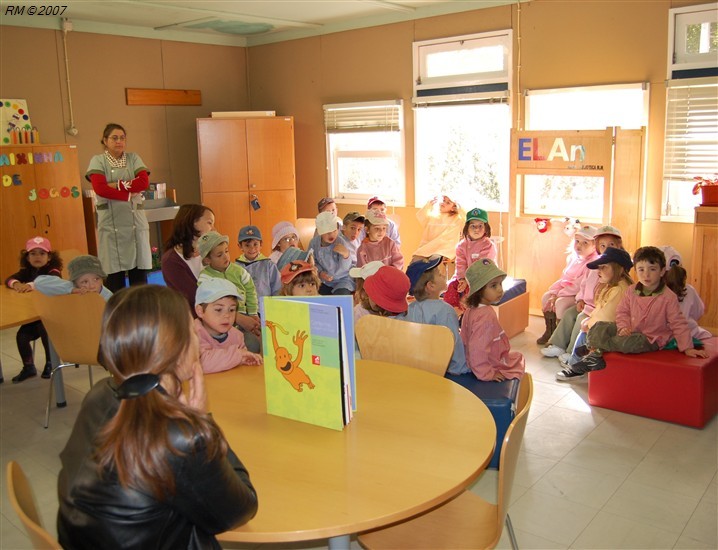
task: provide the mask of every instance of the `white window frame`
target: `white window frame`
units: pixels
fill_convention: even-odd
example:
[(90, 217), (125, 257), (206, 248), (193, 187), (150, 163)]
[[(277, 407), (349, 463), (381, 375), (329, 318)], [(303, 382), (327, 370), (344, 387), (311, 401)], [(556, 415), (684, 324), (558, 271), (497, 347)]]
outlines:
[[(690, 194), (695, 181), (694, 176), (713, 177), (718, 171), (718, 92), (718, 77), (706, 77), (695, 79), (680, 79), (667, 82), (666, 89), (666, 118), (664, 142), (664, 154), (662, 186), (661, 221), (686, 222), (693, 222), (693, 210), (676, 214), (670, 202), (671, 188), (677, 185), (681, 194)], [(694, 201), (696, 207), (700, 202), (698, 194)]]
[[(397, 177), (399, 182), (394, 193), (388, 192), (381, 195), (385, 202), (394, 206), (404, 206), (406, 189), (405, 172), (405, 151), (403, 116), (403, 100), (391, 100), (323, 105), (325, 126), (328, 192), (338, 203), (364, 204), (372, 196), (378, 194), (374, 191), (358, 192), (354, 193), (340, 192), (338, 177), (339, 159), (344, 158), (397, 158), (398, 172)], [(396, 154), (388, 150), (339, 151), (333, 154), (330, 144), (331, 135), (338, 133), (365, 133), (368, 132), (399, 132), (399, 144)]]
[[(681, 71), (685, 71), (705, 69), (714, 69), (718, 64), (715, 53), (691, 54), (685, 52), (681, 46), (685, 43), (685, 33), (687, 25), (703, 23), (709, 24), (718, 22), (718, 2), (670, 9), (669, 14), (667, 69), (667, 79), (681, 78)], [(709, 76), (696, 74), (691, 76)]]

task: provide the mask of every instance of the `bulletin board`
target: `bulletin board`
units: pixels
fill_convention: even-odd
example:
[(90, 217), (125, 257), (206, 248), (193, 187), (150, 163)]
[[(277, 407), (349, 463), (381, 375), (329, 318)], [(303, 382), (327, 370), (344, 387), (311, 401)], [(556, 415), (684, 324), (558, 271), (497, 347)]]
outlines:
[(1, 134), (0, 143), (3, 145), (24, 144), (35, 143), (36, 132), (34, 133), (27, 106), (27, 101), (23, 99), (1, 99), (0, 114), (0, 130)]

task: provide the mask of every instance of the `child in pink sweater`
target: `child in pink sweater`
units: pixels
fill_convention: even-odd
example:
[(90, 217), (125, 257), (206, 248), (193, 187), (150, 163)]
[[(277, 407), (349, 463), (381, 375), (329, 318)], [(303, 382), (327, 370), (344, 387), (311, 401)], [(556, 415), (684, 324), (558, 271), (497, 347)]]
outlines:
[(225, 279), (211, 277), (201, 282), (198, 287), (195, 300), (195, 310), (198, 318), (193, 321), (200, 344), (200, 362), (205, 373), (211, 373), (225, 371), (240, 365), (262, 365), (262, 356), (248, 351), (245, 344), (243, 334), (233, 326), (235, 318), (239, 296), (236, 286), (231, 282)]
[(462, 231), (463, 238), (456, 246), (455, 273), (449, 284), (444, 296), (444, 301), (456, 308), (462, 308), (460, 301), (468, 286), (465, 276), (466, 270), (476, 261), (481, 258), (488, 258), (495, 261), (497, 254), (496, 244), (490, 240), (491, 230), (488, 219), (488, 212), (479, 208), (474, 208), (466, 214), (466, 222)]
[(571, 366), (568, 375), (579, 376), (586, 372), (605, 368), (605, 363), (601, 354), (606, 351), (616, 351), (624, 353), (641, 353), (659, 350), (675, 343), (676, 348), (690, 357), (708, 357), (704, 350), (694, 348), (689, 326), (679, 307), (678, 297), (666, 286), (663, 278), (666, 271), (666, 263), (664, 253), (656, 247), (650, 246), (639, 248), (634, 255), (633, 261), (639, 282), (626, 290), (616, 310), (616, 323), (598, 322), (588, 331), (587, 344), (592, 351), (578, 362)]
[(357, 249), (357, 258), (356, 267), (360, 267), (372, 261), (380, 261), (387, 266), (392, 266), (400, 270), (403, 268), (404, 262), (403, 257), (396, 242), (391, 239), (387, 236), (388, 218), (383, 214), (369, 209), (365, 216), (366, 237)]

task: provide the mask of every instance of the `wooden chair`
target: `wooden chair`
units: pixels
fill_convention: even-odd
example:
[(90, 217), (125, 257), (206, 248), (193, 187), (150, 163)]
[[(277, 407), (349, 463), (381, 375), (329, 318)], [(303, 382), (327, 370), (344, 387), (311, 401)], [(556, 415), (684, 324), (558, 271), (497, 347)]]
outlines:
[(507, 512), (519, 453), (526, 425), (533, 394), (532, 376), (527, 372), (521, 381), (517, 405), (517, 413), (507, 431), (503, 442), (498, 477), (497, 504), (492, 504), (470, 491), (465, 491), (447, 503), (413, 519), (387, 528), (365, 533), (359, 536), (359, 543), (366, 549), (414, 549), (419, 548), (446, 549), (473, 549), (494, 548), (498, 543), (505, 523), (513, 550), (518, 548), (510, 518)]
[(44, 529), (37, 508), (33, 492), (28, 480), (19, 464), (13, 460), (7, 464), (6, 475), (6, 482), (9, 500), (13, 508), (24, 526), (32, 544), (33, 548), (40, 550), (53, 550), (61, 548), (60, 544)]
[(417, 323), (371, 315), (366, 315), (359, 319), (355, 327), (355, 333), (362, 358), (410, 366), (431, 372), (440, 376), (444, 376), (454, 349), (454, 336), (447, 327)]
[(91, 365), (97, 365), (97, 355), (99, 346), (102, 318), (106, 302), (98, 293), (84, 294), (73, 294), (57, 296), (48, 296), (38, 292), (32, 292), (33, 303), (60, 361), (59, 365), (53, 366), (44, 427), (48, 428), (53, 391), (53, 380), (56, 373), (61, 369), (68, 366), (88, 365), (89, 383), (93, 386), (93, 379)]
[(310, 242), (314, 235), (316, 227), (315, 224), (315, 218), (298, 218), (296, 222), (295, 226), (299, 233), (298, 237), (303, 250), (308, 250)]

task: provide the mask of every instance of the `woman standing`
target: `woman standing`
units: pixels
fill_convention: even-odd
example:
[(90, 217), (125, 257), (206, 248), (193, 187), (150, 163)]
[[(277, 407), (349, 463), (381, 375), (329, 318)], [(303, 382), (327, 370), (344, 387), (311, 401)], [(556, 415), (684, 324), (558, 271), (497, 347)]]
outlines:
[(174, 220), (172, 234), (164, 245), (165, 251), (161, 259), (162, 274), (167, 286), (181, 293), (188, 301), (192, 315), (196, 316), (194, 305), (197, 286), (197, 279), (203, 267), (197, 248), (197, 239), (208, 232), (214, 230), (215, 217), (213, 211), (208, 207), (197, 204), (187, 204), (181, 206)]
[[(57, 526), (59, 541), (63, 548), (123, 548), (191, 549), (220, 548), (215, 535), (247, 522), (257, 513), (257, 497), (246, 469), (228, 445), (219, 428), (207, 412), (205, 386), (199, 358), (199, 343), (183, 298), (171, 289), (152, 284), (119, 291), (108, 302), (103, 318), (98, 360), (112, 375), (94, 385), (84, 400), (68, 443), (60, 455), (62, 466), (58, 481), (59, 509)], [(185, 394), (181, 388), (184, 382), (189, 387)]]
[(94, 156), (91, 160), (85, 177), (91, 183), (96, 196), (97, 223), (99, 242), (97, 252), (107, 276), (106, 286), (114, 293), (125, 286), (126, 271), (131, 285), (147, 283), (147, 273), (152, 268), (148, 221), (144, 213), (142, 192), (149, 187), (149, 172), (138, 154), (125, 152), (126, 132), (119, 124), (110, 123), (105, 127), (101, 142), (105, 149), (103, 154)]

